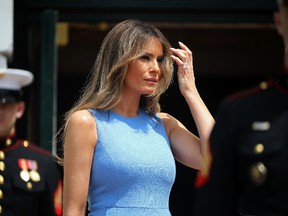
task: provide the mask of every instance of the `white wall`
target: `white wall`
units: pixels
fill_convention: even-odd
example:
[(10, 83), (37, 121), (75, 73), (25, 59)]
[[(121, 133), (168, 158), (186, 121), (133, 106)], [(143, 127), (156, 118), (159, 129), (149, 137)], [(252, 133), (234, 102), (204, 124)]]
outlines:
[(6, 64), (7, 66), (7, 59), (11, 58), (13, 51), (13, 0), (0, 0), (0, 67), (4, 68)]

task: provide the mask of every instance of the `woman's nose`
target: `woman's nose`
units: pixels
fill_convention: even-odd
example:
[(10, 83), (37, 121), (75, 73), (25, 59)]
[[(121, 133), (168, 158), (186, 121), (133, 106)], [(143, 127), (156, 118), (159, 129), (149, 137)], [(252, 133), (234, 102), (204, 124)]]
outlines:
[(161, 70), (161, 66), (159, 62), (157, 61), (159, 60), (153, 60), (151, 64), (152, 64), (151, 67), (153, 70), (154, 71), (156, 72), (160, 72)]

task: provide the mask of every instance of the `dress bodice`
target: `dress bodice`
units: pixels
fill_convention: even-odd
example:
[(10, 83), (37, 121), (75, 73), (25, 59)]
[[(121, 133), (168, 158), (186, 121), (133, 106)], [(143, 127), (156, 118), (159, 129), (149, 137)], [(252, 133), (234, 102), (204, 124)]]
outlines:
[(119, 115), (111, 111), (100, 111), (90, 110), (96, 121), (98, 139), (94, 153), (92, 165), (88, 199), (89, 205), (90, 215), (130, 216), (135, 215), (141, 216), (148, 215), (167, 216), (171, 215), (169, 211), (169, 197), (171, 189), (175, 179), (175, 163), (167, 135), (162, 121), (157, 115), (153, 116), (141, 110), (138, 116), (129, 118)]

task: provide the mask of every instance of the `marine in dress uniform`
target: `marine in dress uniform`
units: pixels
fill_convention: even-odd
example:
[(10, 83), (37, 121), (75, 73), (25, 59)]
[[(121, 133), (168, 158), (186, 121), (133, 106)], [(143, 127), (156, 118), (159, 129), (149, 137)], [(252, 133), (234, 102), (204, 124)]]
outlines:
[(24, 103), (21, 99), (21, 95), (22, 87), (30, 84), (33, 79), (33, 75), (27, 71), (16, 69), (0, 69), (0, 215), (11, 216), (54, 216), (62, 215), (62, 180), (57, 165), (50, 152), (35, 145), (27, 140), (18, 138), (15, 129), (16, 120), (21, 117), (24, 110)]
[[(196, 192), (202, 197), (195, 201), (196, 211), (195, 215), (208, 216), (227, 216), (240, 215), (281, 216), (288, 215), (288, 101), (288, 86), (272, 80), (264, 82), (255, 87), (229, 97), (221, 104), (218, 114), (216, 117), (216, 123), (211, 135), (211, 143), (212, 164), (210, 174), (206, 184)], [(288, 74), (286, 79), (288, 82)]]
[(258, 85), (232, 95), (227, 98), (221, 103), (216, 116), (216, 122), (211, 134), (210, 141), (210, 152), (208, 152), (206, 157), (208, 166), (203, 171), (198, 173), (195, 205), (195, 216), (232, 216), (236, 215), (247, 216), (288, 216), (288, 70), (288, 0), (277, 0), (280, 10), (274, 14), (275, 22), (278, 32), (282, 37), (286, 47), (286, 51), (284, 57), (284, 69), (280, 74), (279, 78), (262, 82)]

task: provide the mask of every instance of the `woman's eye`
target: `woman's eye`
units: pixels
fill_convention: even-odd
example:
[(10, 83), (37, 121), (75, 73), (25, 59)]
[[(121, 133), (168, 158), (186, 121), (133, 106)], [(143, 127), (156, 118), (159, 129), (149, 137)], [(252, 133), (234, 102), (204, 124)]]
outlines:
[(148, 55), (144, 55), (139, 58), (145, 60), (150, 60), (150, 56)]
[(164, 62), (164, 58), (162, 57), (158, 59), (157, 58), (158, 63), (163, 63)]

